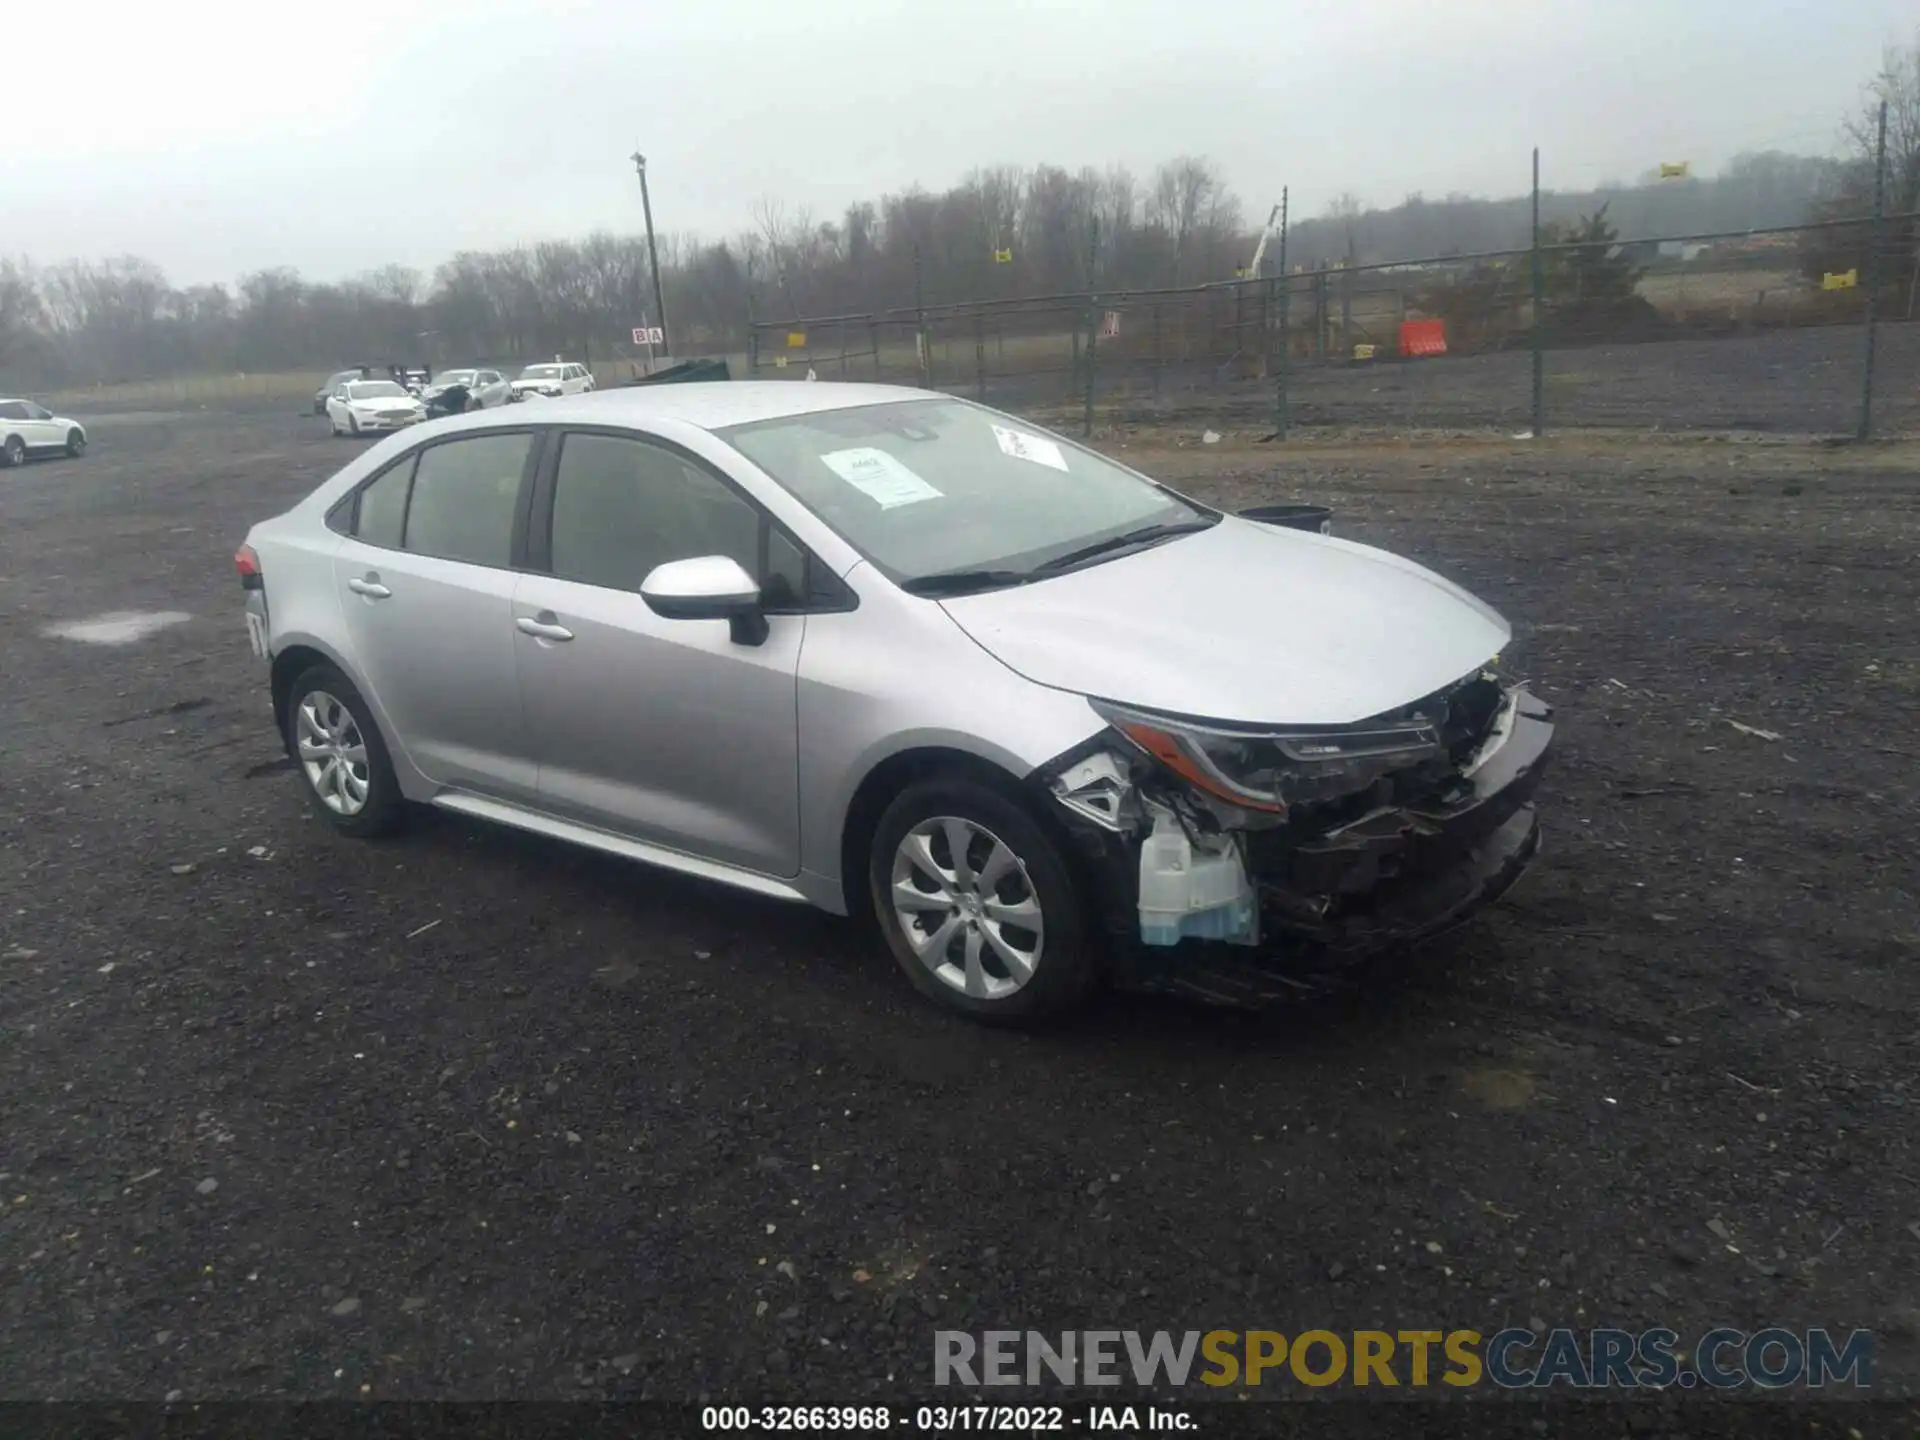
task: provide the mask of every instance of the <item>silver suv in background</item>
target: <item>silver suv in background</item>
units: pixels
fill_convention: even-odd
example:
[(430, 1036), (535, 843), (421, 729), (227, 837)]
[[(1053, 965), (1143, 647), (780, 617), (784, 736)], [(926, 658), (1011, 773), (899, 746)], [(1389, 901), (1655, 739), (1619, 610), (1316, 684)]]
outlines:
[(1297, 969), (1401, 945), (1459, 921), (1512, 884), (1538, 846), (1532, 795), (1553, 734), (1545, 707), (1492, 668), (1511, 630), (1495, 612), (1440, 576), (1381, 550), (1226, 515), (1025, 421), (949, 396), (880, 386), (710, 382), (452, 418), (380, 441), (290, 511), (254, 526), (237, 554), (250, 633), (285, 741), (318, 812), (346, 835), (377, 835), (415, 801), (532, 830), (758, 893), (874, 916), (904, 974), (928, 997), (983, 1020), (1025, 1020), (1071, 1008), (1115, 971), (1217, 997), (1281, 992)]

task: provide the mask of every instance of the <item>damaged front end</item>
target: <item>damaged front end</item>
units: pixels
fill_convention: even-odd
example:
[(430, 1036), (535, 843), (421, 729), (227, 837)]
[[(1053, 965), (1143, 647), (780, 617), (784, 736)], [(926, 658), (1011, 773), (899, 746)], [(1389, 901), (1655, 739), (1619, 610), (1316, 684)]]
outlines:
[(1552, 741), (1551, 710), (1525, 690), (1483, 670), (1399, 710), (1352, 725), (1291, 728), (1227, 725), (1094, 702), (1109, 728), (1042, 772), (1058, 814), (1079, 846), (1124, 970), (1138, 985), (1251, 1004), (1322, 985), (1354, 961), (1429, 938), (1461, 922), (1509, 888), (1538, 851), (1538, 829), (1532, 799)]

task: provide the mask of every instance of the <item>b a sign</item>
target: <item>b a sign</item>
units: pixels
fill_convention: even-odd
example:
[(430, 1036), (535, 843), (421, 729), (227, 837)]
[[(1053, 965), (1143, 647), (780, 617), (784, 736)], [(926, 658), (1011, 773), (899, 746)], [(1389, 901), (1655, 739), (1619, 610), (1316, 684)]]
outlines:
[(664, 342), (664, 333), (662, 327), (637, 327), (632, 328), (632, 344), (640, 345), (662, 346)]

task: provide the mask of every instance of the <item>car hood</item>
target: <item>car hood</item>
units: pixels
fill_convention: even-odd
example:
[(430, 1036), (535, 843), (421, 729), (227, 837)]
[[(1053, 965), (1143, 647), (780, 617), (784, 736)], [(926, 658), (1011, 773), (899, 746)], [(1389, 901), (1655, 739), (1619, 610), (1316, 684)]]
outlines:
[(419, 401), (412, 397), (376, 397), (348, 401), (349, 407), (385, 412), (411, 410), (419, 407)]
[(1487, 664), (1509, 640), (1512, 628), (1497, 612), (1458, 586), (1400, 556), (1332, 537), (1268, 526), (1228, 516), (1211, 529), (1032, 584), (939, 602), (969, 636), (1013, 670), (1036, 683), (1149, 709), (1230, 722), (1329, 725), (1365, 720), (1427, 695)]

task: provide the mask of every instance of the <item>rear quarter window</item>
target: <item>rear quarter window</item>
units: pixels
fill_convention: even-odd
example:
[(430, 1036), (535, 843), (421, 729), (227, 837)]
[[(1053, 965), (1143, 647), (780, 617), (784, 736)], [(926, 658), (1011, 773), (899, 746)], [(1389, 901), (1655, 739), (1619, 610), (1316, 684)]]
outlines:
[(397, 550), (401, 548), (408, 503), (409, 485), (414, 467), (414, 462), (410, 459), (389, 470), (370, 484), (360, 494), (354, 536), (368, 544)]

